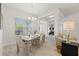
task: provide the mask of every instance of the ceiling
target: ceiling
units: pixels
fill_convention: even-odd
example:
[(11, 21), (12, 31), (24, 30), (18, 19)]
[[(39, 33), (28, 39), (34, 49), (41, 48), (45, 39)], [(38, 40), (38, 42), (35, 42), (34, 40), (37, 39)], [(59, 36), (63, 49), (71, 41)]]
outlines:
[(62, 13), (67, 16), (68, 15), (75, 13), (78, 13), (79, 11), (79, 4), (77, 3), (5, 3), (4, 5), (8, 6), (9, 7), (15, 8), (22, 11), (27, 12), (35, 16), (40, 16), (46, 13), (47, 12), (48, 12), (54, 8), (59, 8)]

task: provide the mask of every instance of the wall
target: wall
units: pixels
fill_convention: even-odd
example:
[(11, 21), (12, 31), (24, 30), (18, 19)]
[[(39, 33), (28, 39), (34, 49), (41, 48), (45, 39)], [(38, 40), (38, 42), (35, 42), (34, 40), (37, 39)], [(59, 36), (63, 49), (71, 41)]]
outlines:
[(2, 55), (2, 43), (3, 35), (3, 31), (4, 30), (0, 29), (0, 55)]
[(32, 29), (33, 33), (34, 31), (39, 32), (40, 30), (39, 26), (40, 24), (39, 19), (32, 21)]
[(60, 32), (62, 32), (62, 21), (64, 17), (64, 14), (62, 12), (62, 10), (61, 12), (58, 8), (55, 12), (56, 12), (55, 15), (54, 23), (55, 21), (54, 25), (55, 29), (54, 32), (55, 30), (55, 36)]
[(1, 2), (0, 4), (0, 30), (1, 28)]
[(24, 19), (26, 19), (26, 17), (30, 16), (30, 15), (26, 13), (12, 8), (8, 7), (6, 7), (3, 3), (2, 5), (2, 9), (3, 23), (3, 45), (6, 45), (15, 43), (15, 37), (16, 39), (15, 34), (15, 17), (20, 17)]
[(48, 36), (48, 23), (46, 21), (42, 21), (41, 19), (40, 24), (40, 32), (43, 33), (47, 36)]
[[(71, 20), (75, 22), (75, 26), (74, 30), (71, 31), (71, 35), (74, 35), (77, 39), (79, 42), (79, 13), (75, 14), (70, 15), (63, 19), (63, 23), (64, 22), (68, 20)], [(63, 31), (64, 31), (64, 30), (63, 29)]]
[(64, 15), (61, 10), (60, 12), (59, 10), (58, 15), (58, 20), (57, 18), (58, 27), (58, 31), (57, 35), (60, 31), (62, 34), (63, 30), (63, 24), (62, 26), (63, 22)]

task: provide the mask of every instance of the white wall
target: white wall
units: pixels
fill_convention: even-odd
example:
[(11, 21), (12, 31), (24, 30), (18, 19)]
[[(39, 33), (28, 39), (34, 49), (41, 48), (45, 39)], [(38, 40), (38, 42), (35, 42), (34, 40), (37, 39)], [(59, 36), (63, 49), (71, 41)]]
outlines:
[(79, 13), (75, 14), (73, 14), (63, 19), (63, 22), (69, 20), (71, 20), (75, 22), (75, 27), (73, 31), (71, 31), (71, 35), (74, 35), (77, 39), (79, 42)]
[(4, 30), (0, 29), (0, 57), (2, 54), (2, 43), (3, 35), (3, 31)]
[(47, 36), (48, 36), (48, 23), (46, 21), (42, 21), (41, 19), (40, 24), (40, 32), (43, 33)]
[(61, 32), (62, 34), (63, 30), (63, 24), (62, 26), (63, 22), (64, 15), (61, 10), (60, 12), (59, 10), (58, 15), (58, 20), (57, 18), (58, 22), (57, 20), (58, 26), (58, 33)]
[(58, 9), (57, 8), (55, 15), (55, 21), (54, 19), (55, 25), (55, 35), (56, 35), (60, 32), (62, 32), (62, 21), (64, 17), (64, 14)]
[(5, 45), (15, 43), (15, 17), (20, 17), (24, 19), (26, 19), (26, 17), (30, 16), (30, 15), (26, 13), (12, 8), (8, 7), (6, 7), (3, 3), (2, 5), (2, 9), (3, 23), (3, 45)]
[(34, 32), (35, 31), (39, 32), (40, 30), (39, 26), (40, 24), (39, 19), (32, 21), (32, 31)]

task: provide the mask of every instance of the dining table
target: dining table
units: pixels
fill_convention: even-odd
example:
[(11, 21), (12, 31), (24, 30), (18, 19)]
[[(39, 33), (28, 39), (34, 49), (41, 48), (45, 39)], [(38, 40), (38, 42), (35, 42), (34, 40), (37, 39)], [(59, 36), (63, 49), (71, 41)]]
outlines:
[(36, 35), (26, 36), (22, 36), (21, 39), (26, 43), (27, 47), (27, 51), (28, 55), (31, 55), (32, 53), (32, 48), (38, 48), (40, 43), (40, 34), (34, 34)]

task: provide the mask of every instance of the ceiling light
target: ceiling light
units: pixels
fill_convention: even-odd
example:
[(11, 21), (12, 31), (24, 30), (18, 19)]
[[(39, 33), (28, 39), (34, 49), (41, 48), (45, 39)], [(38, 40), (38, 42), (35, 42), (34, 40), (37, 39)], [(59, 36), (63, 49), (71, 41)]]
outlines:
[(55, 15), (50, 15), (49, 18), (51, 18), (55, 17)]
[(32, 17), (32, 20), (37, 20), (37, 18), (36, 17)]
[(32, 17), (32, 20), (34, 20), (34, 17)]
[(35, 6), (35, 4), (32, 4), (31, 7), (34, 8)]
[(37, 20), (37, 18), (34, 19)]
[(29, 15), (28, 20), (33, 20), (31, 21), (36, 20), (38, 19), (35, 17), (30, 17)]
[(33, 17), (28, 17), (28, 20), (31, 20), (32, 18)]

